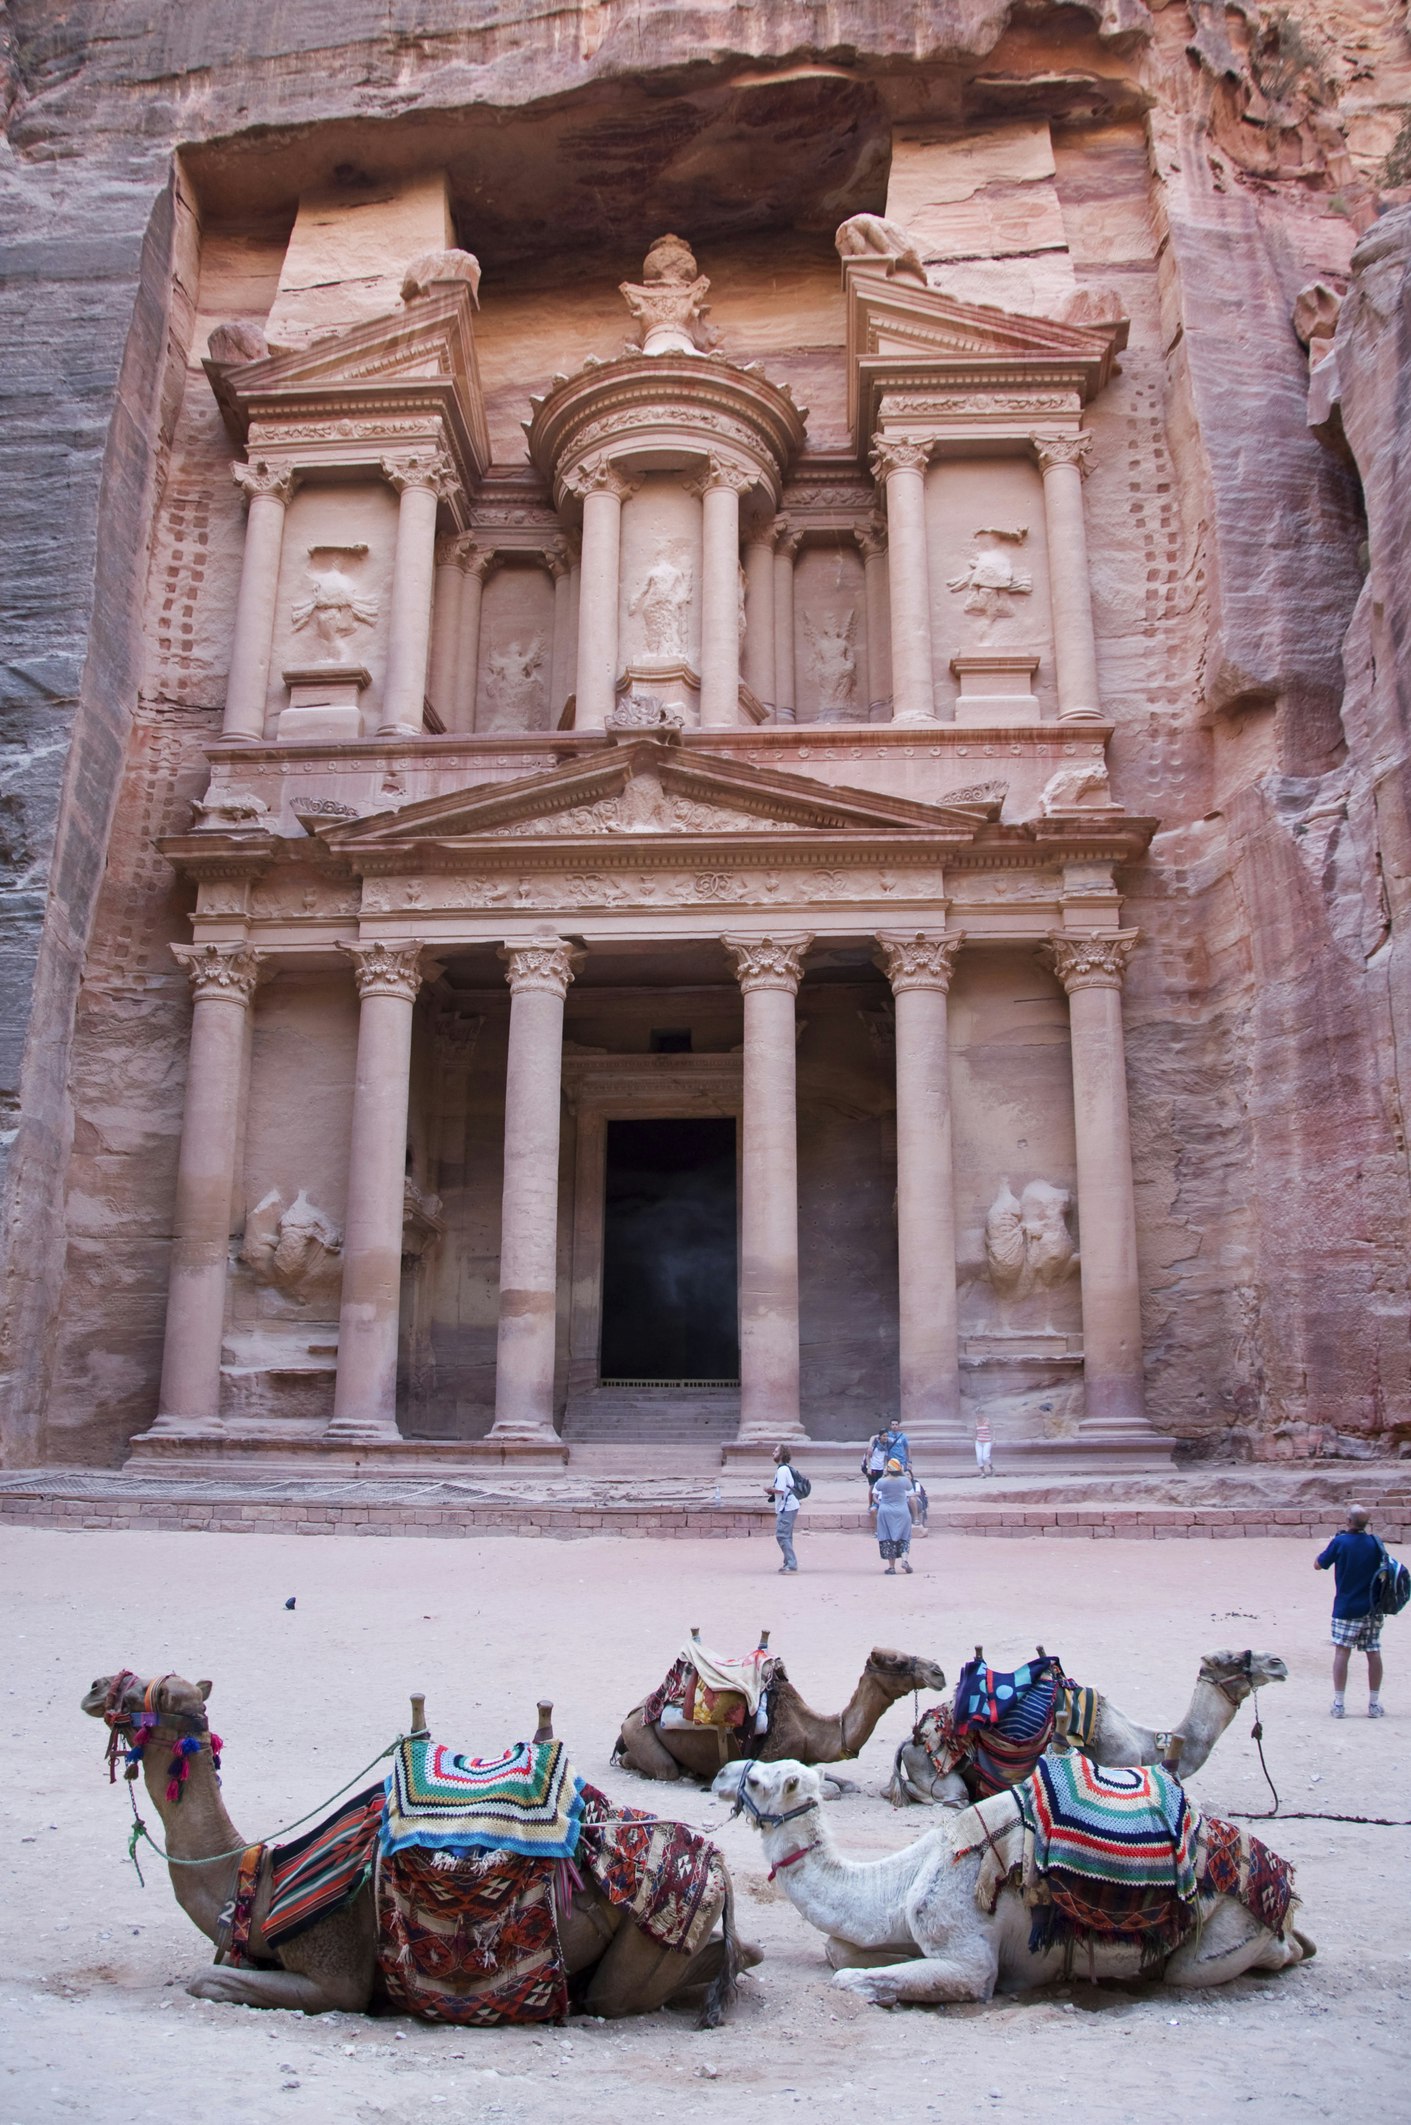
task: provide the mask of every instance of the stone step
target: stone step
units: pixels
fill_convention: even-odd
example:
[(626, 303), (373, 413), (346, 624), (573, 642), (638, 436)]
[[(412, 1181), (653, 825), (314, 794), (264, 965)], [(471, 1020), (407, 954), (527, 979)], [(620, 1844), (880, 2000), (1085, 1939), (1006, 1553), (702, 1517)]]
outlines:
[(566, 1444), (640, 1445), (649, 1448), (671, 1445), (723, 1446), (734, 1439), (739, 1425), (740, 1397), (738, 1388), (642, 1388), (606, 1386), (571, 1399), (561, 1433)]

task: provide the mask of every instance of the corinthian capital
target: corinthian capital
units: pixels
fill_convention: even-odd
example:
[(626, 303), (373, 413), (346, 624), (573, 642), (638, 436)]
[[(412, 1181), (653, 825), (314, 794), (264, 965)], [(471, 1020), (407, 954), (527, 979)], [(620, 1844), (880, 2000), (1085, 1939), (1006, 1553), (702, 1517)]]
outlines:
[(870, 462), (874, 477), (885, 482), (892, 474), (903, 471), (924, 471), (930, 457), (930, 445), (915, 440), (877, 435), (873, 439), (873, 444)]
[(261, 457), (245, 463), (233, 463), (230, 468), (233, 480), (242, 490), (248, 502), (258, 496), (269, 495), (287, 507), (295, 490), (298, 475), (287, 465)]
[(264, 969), (266, 956), (246, 946), (208, 943), (197, 946), (175, 945), (171, 947), (174, 956), (187, 973), (195, 1002), (218, 999), (244, 1006), (248, 1005)]
[(1076, 434), (1051, 436), (1038, 434), (1032, 438), (1037, 461), (1042, 473), (1058, 466), (1075, 465), (1084, 477), (1090, 468), (1092, 437), (1087, 431)]
[(621, 503), (636, 492), (641, 482), (624, 473), (605, 455), (600, 455), (575, 468), (564, 477), (565, 490), (582, 500), (592, 493), (609, 493)]
[(571, 573), (572, 555), (567, 539), (557, 538), (541, 551), (545, 568), (556, 583)]
[(380, 461), (383, 475), (399, 494), (408, 489), (424, 489), (434, 492), (439, 500), (448, 500), (459, 491), (460, 484), (452, 459), (442, 450), (420, 449), (385, 457)]
[(709, 453), (704, 471), (686, 484), (688, 492), (701, 497), (715, 489), (728, 489), (739, 495), (746, 493), (756, 484), (756, 474), (726, 459), (717, 453)]
[(506, 964), (506, 977), (512, 994), (528, 991), (538, 991), (564, 998), (570, 983), (586, 955), (565, 940), (550, 939), (527, 943), (507, 943), (500, 948), (499, 956)]
[(865, 562), (885, 552), (887, 545), (887, 529), (885, 517), (878, 513), (874, 513), (855, 526), (854, 537)]
[(737, 978), (744, 993), (757, 989), (783, 990), (792, 995), (796, 994), (802, 975), (804, 958), (813, 941), (812, 933), (787, 933), (759, 937), (723, 936), (721, 941), (734, 959)]
[(914, 989), (948, 991), (956, 959), (963, 941), (963, 932), (941, 936), (919, 932), (911, 933), (878, 933), (879, 961), (895, 994)]
[(340, 941), (339, 948), (351, 958), (360, 1000), (372, 997), (394, 997), (414, 1003), (425, 975), (421, 958), (423, 947), (421, 942), (352, 944)]
[(1122, 989), (1127, 962), (1139, 939), (1139, 930), (1131, 930), (1086, 936), (1051, 935), (1039, 955), (1056, 975), (1070, 996), (1078, 990), (1096, 988)]

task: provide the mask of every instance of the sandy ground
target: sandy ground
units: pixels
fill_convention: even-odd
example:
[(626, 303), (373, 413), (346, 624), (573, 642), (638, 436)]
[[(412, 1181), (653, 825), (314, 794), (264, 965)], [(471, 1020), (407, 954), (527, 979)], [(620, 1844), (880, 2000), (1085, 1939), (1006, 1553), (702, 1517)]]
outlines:
[[(258, 2119), (397, 2125), (427, 2118), (592, 2120), (825, 2116), (1127, 2120), (1147, 2110), (1211, 2119), (1407, 2115), (1405, 2045), (1411, 1954), (1404, 1904), (1411, 1831), (1291, 1820), (1269, 1840), (1297, 1863), (1316, 1962), (1204, 1995), (1066, 1987), (982, 2008), (879, 2012), (832, 1989), (818, 1936), (766, 1880), (755, 1834), (694, 1788), (650, 1788), (608, 1763), (616, 1715), (662, 1675), (690, 1623), (721, 1649), (743, 1648), (764, 1624), (812, 1704), (835, 1710), (874, 1642), (930, 1655), (953, 1675), (977, 1640), (999, 1665), (1023, 1658), (1038, 1639), (1135, 1717), (1176, 1724), (1202, 1651), (1248, 1644), (1284, 1655), (1292, 1680), (1265, 1695), (1266, 1748), (1287, 1808), (1409, 1815), (1407, 1689), (1399, 1671), (1411, 1625), (1388, 1625), (1388, 1718), (1368, 1723), (1358, 1675), (1344, 1724), (1328, 1719), (1327, 1584), (1302, 1542), (1065, 1542), (935, 1539), (916, 1548), (917, 1576), (888, 1581), (860, 1537), (800, 1535), (801, 1575), (779, 1579), (773, 1542), (368, 1540), (12, 1530), (0, 1539), (8, 1662), (0, 1839), (8, 1864), (0, 1937), (0, 2125), (161, 2115), (221, 2125)], [(406, 1723), (408, 1691), (423, 1688), (437, 1737), (486, 1754), (531, 1731), (535, 1696), (548, 1695), (580, 1771), (625, 1801), (656, 1800), (721, 1837), (741, 1891), (742, 1924), (768, 1951), (726, 2029), (702, 2035), (671, 2013), (616, 2026), (576, 2020), (565, 2031), (466, 2031), (339, 2015), (317, 2018), (198, 2004), (182, 1988), (210, 1951), (178, 1910), (160, 1865), (142, 1890), (124, 1856), (127, 1800), (101, 1772), (103, 1731), (77, 1709), (89, 1680), (120, 1666), (214, 1677), (213, 1722), (226, 1739), (225, 1794), (242, 1835), (270, 1833), (331, 1793)], [(891, 1711), (856, 1767), (863, 1791), (829, 1806), (834, 1836), (860, 1856), (896, 1847), (925, 1827), (921, 1810), (897, 1815), (878, 1796), (911, 1707)], [(1242, 1713), (1192, 1790), (1216, 1810), (1260, 1809), (1268, 1800)]]

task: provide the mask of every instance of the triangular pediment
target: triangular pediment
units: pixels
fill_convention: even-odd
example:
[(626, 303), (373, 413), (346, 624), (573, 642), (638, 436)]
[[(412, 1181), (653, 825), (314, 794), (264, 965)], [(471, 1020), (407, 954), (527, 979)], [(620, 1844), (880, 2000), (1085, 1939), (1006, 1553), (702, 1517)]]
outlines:
[(346, 415), (364, 424), (375, 419), (382, 395), (395, 394), (398, 412), (406, 413), (408, 394), (452, 408), (469, 447), (470, 471), (479, 478), (489, 461), (489, 447), (473, 332), (473, 296), (464, 282), (443, 284), (390, 313), (324, 336), (296, 349), (273, 351), (250, 362), (231, 365), (207, 361), (205, 367), (228, 427), (243, 447), (251, 420), (259, 420), (262, 446), (279, 448), (278, 423), (307, 424), (310, 418)]
[(849, 788), (834, 789), (814, 779), (750, 765), (654, 739), (639, 739), (510, 783), (453, 792), (369, 818), (317, 828), (318, 837), (356, 866), (394, 856), (503, 842), (603, 840), (637, 842), (671, 836), (680, 838), (843, 834), (940, 837), (956, 845), (971, 842), (986, 819), (986, 807), (941, 807)]

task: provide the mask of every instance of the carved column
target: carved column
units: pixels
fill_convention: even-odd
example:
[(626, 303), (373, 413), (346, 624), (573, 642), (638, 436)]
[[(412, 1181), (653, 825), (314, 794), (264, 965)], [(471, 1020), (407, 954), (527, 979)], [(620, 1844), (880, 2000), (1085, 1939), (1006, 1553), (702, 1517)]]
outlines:
[(741, 1416), (737, 1443), (763, 1446), (806, 1436), (800, 1415), (798, 1228), (795, 999), (811, 934), (799, 933), (752, 938), (726, 935), (722, 941), (734, 959), (744, 1001), (740, 1307)]
[(455, 488), (452, 463), (443, 453), (426, 451), (382, 460), (383, 473), (400, 497), (390, 605), (386, 667), (379, 735), (418, 735), (423, 729), (430, 633), (437, 516), (441, 500)]
[(758, 528), (749, 535), (744, 555), (746, 620), (741, 673), (747, 686), (760, 703), (772, 706), (776, 700), (774, 592), (774, 529), (772, 525)]
[(777, 533), (774, 568), (775, 722), (792, 723), (796, 721), (796, 673), (794, 575), (795, 560), (802, 541), (801, 533), (791, 530), (786, 516), (776, 520)]
[(1132, 930), (1088, 937), (1052, 936), (1045, 955), (1069, 996), (1075, 1122), (1085, 1389), (1084, 1437), (1124, 1438), (1145, 1423), (1140, 1297), (1121, 1004), (1122, 978), (1139, 933)]
[(1101, 715), (1082, 491), (1092, 439), (1084, 433), (1062, 437), (1035, 437), (1034, 446), (1043, 477), (1047, 552), (1050, 579), (1056, 677), (1060, 720), (1092, 720)]
[(459, 538), (438, 539), (435, 549), (435, 583), (428, 692), (432, 704), (447, 731), (455, 730), (462, 624), (465, 542)]
[(702, 727), (729, 728), (739, 724), (740, 644), (740, 496), (754, 484), (752, 475), (712, 454), (707, 473), (699, 483), (702, 506), (701, 685), (700, 715)]
[(961, 935), (931, 936), (919, 933), (879, 933), (881, 960), (895, 998), (896, 1038), (900, 1402), (902, 1423), (912, 1441), (959, 1443), (961, 1437), (951, 1113), (948, 1042), (948, 992)]
[(635, 490), (636, 483), (622, 475), (606, 458), (600, 458), (577, 470), (565, 484), (583, 499), (581, 579), (577, 656), (575, 729), (604, 729), (614, 707), (618, 666), (618, 622), (622, 502)]
[(486, 580), (498, 563), (498, 554), (467, 539), (462, 542), (463, 586), (460, 619), (459, 666), (460, 675), (456, 698), (454, 729), (470, 734), (476, 727), (483, 593)]
[(268, 684), (286, 509), (297, 483), (293, 471), (260, 458), (248, 464), (231, 466), (232, 475), (247, 497), (248, 509), (241, 575), (236, 607), (222, 735), (227, 740), (263, 741)]
[(420, 943), (343, 945), (353, 963), (360, 1004), (352, 1116), (334, 1415), (326, 1436), (332, 1440), (393, 1440), (397, 1437), (396, 1394), (410, 1067), (414, 1006), (424, 976)]
[(929, 451), (923, 443), (877, 437), (874, 443), (873, 470), (885, 486), (888, 533), (888, 574), (893, 705), (892, 722), (907, 725), (929, 725), (935, 723), (928, 548), (925, 514), (925, 474)]
[(220, 1371), (237, 1146), (243, 1097), (248, 1007), (261, 973), (262, 956), (242, 945), (173, 946), (172, 950), (190, 978), (194, 1003), (188, 1053), (186, 1093), (178, 1168), (164, 1350), (155, 1432), (217, 1428), (220, 1415)]
[(890, 703), (892, 687), (889, 642), (890, 628), (886, 521), (879, 515), (875, 515), (857, 529), (856, 540), (864, 560), (864, 593), (867, 648), (867, 695), (869, 715), (881, 705)]
[(556, 730), (572, 686), (571, 674), (573, 661), (573, 622), (572, 605), (573, 589), (570, 550), (567, 540), (559, 539), (544, 551), (544, 561), (554, 583), (554, 603), (550, 695), (549, 729)]
[(495, 1417), (491, 1437), (502, 1441), (553, 1444), (555, 1440), (553, 1398), (556, 1327), (558, 1191), (563, 1024), (566, 991), (581, 957), (567, 942), (555, 939), (503, 947), (511, 998), (507, 1073)]

